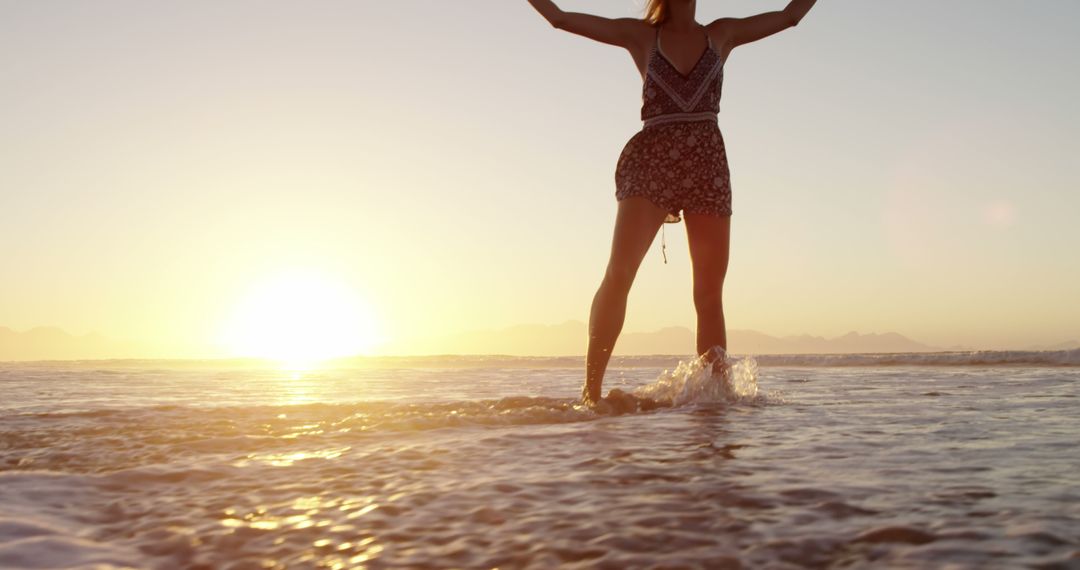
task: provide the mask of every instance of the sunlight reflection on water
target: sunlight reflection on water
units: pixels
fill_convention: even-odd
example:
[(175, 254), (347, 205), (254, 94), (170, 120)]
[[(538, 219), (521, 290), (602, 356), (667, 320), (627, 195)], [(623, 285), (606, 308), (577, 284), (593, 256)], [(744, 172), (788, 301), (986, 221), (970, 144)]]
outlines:
[[(784, 397), (709, 400), (678, 408), (602, 417), (573, 404), (580, 382), (578, 369), (320, 371), (295, 377), (261, 371), (103, 374), (60, 371), (70, 401), (22, 393), (18, 379), (3, 386), (32, 411), (0, 416), (0, 566), (66, 552), (62, 565), (229, 568), (379, 567), (734, 566), (758, 567), (847, 565), (1000, 567), (1068, 565), (1079, 547), (1080, 496), (1073, 451), (1080, 424), (1072, 412), (1080, 392), (1080, 371), (1071, 369), (971, 368), (765, 368), (759, 371), (762, 389)], [(673, 376), (659, 369), (615, 369), (608, 386), (630, 392)], [(65, 545), (46, 551), (17, 538), (29, 533)], [(197, 405), (166, 404), (161, 394), (200, 395)], [(682, 394), (687, 387), (671, 381), (663, 386)]]

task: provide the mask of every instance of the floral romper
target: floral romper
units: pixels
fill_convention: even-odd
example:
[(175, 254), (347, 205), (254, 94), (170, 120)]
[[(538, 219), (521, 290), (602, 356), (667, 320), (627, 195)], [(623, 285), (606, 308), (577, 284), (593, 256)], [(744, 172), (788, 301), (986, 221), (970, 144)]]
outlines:
[(728, 216), (732, 214), (730, 177), (724, 142), (717, 121), (723, 78), (724, 61), (714, 49), (707, 33), (708, 45), (688, 75), (683, 75), (660, 51), (659, 27), (656, 41), (648, 57), (647, 72), (643, 87), (642, 129), (627, 142), (619, 158), (615, 175), (617, 201), (632, 196), (644, 196), (668, 212), (665, 222), (681, 222), (680, 212)]

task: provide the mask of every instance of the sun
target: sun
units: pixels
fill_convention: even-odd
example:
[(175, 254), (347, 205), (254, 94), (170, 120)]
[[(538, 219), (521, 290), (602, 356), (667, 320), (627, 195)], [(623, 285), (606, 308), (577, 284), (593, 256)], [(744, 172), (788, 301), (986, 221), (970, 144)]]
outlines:
[(277, 275), (256, 283), (241, 300), (225, 323), (221, 337), (222, 343), (232, 356), (265, 358), (279, 361), (289, 368), (309, 368), (326, 359), (367, 353), (377, 341), (373, 315), (354, 290), (314, 272), (295, 271)]

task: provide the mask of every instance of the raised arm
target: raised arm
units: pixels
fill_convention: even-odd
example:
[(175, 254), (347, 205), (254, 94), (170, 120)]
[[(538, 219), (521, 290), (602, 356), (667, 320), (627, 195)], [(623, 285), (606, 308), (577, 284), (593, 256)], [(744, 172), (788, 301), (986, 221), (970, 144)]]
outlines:
[(644, 38), (651, 37), (648, 25), (642, 20), (631, 18), (611, 19), (583, 13), (564, 12), (550, 0), (528, 0), (531, 5), (555, 28), (586, 37), (604, 43), (630, 49)]
[(715, 22), (727, 28), (733, 47), (756, 41), (797, 25), (813, 6), (817, 0), (791, 0), (783, 10), (764, 13), (745, 18), (725, 18)]

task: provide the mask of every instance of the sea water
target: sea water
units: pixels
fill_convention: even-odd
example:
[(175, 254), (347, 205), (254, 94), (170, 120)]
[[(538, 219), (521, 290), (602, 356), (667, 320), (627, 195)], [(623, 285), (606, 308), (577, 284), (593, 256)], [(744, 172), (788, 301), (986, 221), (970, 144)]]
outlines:
[(614, 358), (604, 388), (671, 402), (671, 407), (613, 415), (578, 406), (583, 364), (580, 358), (459, 358), (379, 359), (329, 369), (294, 371), (208, 362), (121, 361), (0, 363), (0, 568), (175, 568), (792, 568), (815, 567), (966, 568), (1080, 568), (1080, 351), (1041, 353), (956, 353), (929, 355), (795, 356), (734, 359), (717, 370), (673, 357)]

